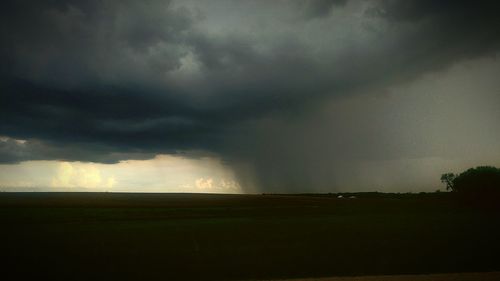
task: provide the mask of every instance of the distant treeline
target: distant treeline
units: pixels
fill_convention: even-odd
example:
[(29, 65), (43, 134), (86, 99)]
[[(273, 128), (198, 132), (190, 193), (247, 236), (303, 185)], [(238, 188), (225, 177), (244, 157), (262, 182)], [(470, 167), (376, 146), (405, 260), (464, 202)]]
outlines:
[(411, 192), (403, 193), (396, 193), (374, 192), (352, 192), (330, 193), (296, 193), (292, 194), (280, 193), (263, 193), (263, 195), (289, 196), (300, 196), (323, 197), (329, 197), (343, 199), (373, 198), (394, 199), (417, 198), (440, 198), (450, 196), (451, 192), (442, 192), (438, 190), (434, 192), (421, 192), (415, 193)]

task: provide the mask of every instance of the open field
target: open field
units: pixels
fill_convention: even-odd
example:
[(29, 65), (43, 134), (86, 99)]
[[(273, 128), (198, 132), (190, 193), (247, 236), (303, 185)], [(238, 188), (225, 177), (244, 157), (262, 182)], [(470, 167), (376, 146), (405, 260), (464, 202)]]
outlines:
[(338, 199), (333, 196), (159, 194), (71, 193), (0, 193), (1, 247), (5, 274), (15, 274), (17, 280), (23, 276), (38, 277), (58, 277), (74, 279), (110, 278), (125, 280), (228, 280), (232, 279), (247, 280), (301, 278), (340, 276), (413, 274), (499, 271), (500, 264), (500, 216), (498, 212), (461, 207), (446, 194), (395, 196), (360, 196), (356, 199)]
[(345, 277), (317, 278), (277, 280), (271, 280), (274, 281), (470, 281), (474, 280), (487, 281), (496, 281), (500, 280), (500, 272), (483, 272), (479, 273), (459, 273), (437, 274), (408, 275), (399, 275), (367, 276)]

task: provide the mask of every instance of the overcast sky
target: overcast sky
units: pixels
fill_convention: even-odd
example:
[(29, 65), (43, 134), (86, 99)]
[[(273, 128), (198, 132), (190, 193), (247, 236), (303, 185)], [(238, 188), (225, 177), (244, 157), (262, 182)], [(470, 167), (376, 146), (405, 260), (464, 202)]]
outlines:
[(0, 186), (3, 191), (42, 190), (168, 192), (242, 192), (433, 191), (441, 187), (439, 175), (445, 172), (458, 172), (476, 165), (500, 165), (500, 22), (498, 1), (407, 0), (354, 1), (340, 0), (222, 1), (145, 1), (63, 0), (41, 1), (3, 1), (0, 17)]

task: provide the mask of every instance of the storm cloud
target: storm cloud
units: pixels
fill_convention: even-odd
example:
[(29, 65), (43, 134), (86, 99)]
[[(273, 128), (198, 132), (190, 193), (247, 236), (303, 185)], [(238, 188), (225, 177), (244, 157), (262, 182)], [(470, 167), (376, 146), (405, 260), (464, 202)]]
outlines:
[[(495, 1), (211, 1), (157, 1), (5, 1), (0, 17), (0, 128), (0, 161), (6, 164), (29, 160), (59, 160), (116, 163), (121, 160), (153, 158), (156, 154), (216, 154), (237, 173), (243, 187), (253, 191), (273, 191), (334, 190), (360, 175), (348, 175), (358, 163), (443, 156), (429, 148), (422, 149), (413, 143), (422, 137), (417, 134), (408, 142), (407, 130), (386, 125), (390, 101), (377, 101), (391, 90), (431, 74), (446, 71), (461, 62), (496, 57), (500, 47), (500, 18), (496, 13), (500, 6)], [(399, 124), (416, 125), (403, 118)], [(489, 97), (492, 104), (500, 101), (499, 97)], [(488, 136), (496, 146), (497, 135)]]

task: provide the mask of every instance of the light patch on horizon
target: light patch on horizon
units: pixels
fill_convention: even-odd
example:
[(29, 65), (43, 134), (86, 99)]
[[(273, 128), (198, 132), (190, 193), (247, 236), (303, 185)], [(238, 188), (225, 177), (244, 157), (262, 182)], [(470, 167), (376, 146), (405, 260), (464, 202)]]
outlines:
[(56, 188), (70, 188), (72, 189), (77, 188), (94, 189), (99, 188), (110, 189), (114, 187), (117, 182), (114, 176), (104, 177), (101, 174), (100, 170), (96, 166), (96, 164), (90, 163), (82, 163), (78, 162), (73, 164), (69, 162), (61, 162), (56, 175), (51, 182), (51, 187)]
[(195, 186), (200, 189), (209, 189), (213, 188), (213, 179), (211, 178), (206, 179), (202, 178), (200, 178), (195, 181)]
[(176, 192), (209, 193), (242, 193), (242, 188), (236, 180), (233, 172), (223, 165), (219, 158), (205, 157), (191, 159), (180, 156), (166, 155), (158, 155), (154, 158), (147, 160), (128, 160), (113, 164), (107, 164), (84, 162), (48, 161), (27, 161), (15, 164), (0, 164), (0, 190), (5, 191), (46, 191), (105, 192)]
[[(216, 193), (241, 193), (241, 187), (237, 181), (233, 180), (221, 179), (215, 180), (210, 177), (208, 178), (200, 178), (196, 179), (194, 183), (194, 187), (201, 192)], [(193, 185), (188, 184), (184, 187), (190, 189)]]

